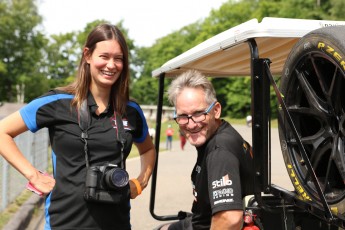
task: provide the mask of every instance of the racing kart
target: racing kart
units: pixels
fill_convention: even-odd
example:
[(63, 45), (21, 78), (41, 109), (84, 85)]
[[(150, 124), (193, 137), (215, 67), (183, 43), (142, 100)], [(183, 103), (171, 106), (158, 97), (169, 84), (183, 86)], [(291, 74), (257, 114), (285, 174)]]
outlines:
[[(252, 144), (254, 156), (254, 193), (252, 198), (246, 201), (246, 211), (251, 213), (260, 229), (276, 230), (285, 229), (317, 230), (329, 229), (333, 230), (345, 228), (345, 66), (345, 21), (334, 21), (276, 18), (264, 18), (260, 23), (256, 18), (222, 32), (174, 58), (152, 72), (152, 76), (159, 78), (159, 101), (157, 107), (155, 146), (158, 152), (164, 89), (164, 82), (166, 78), (174, 77), (188, 69), (196, 69), (210, 77), (218, 78), (223, 77), (251, 76), (251, 90)], [(271, 139), (270, 94), (272, 89), (275, 93), (278, 107), (278, 127), (281, 149), (285, 166), (294, 188), (292, 191), (271, 183)], [(183, 214), (159, 216), (154, 212), (158, 157), (152, 179), (150, 209), (151, 215), (158, 220), (170, 220), (183, 218)]]

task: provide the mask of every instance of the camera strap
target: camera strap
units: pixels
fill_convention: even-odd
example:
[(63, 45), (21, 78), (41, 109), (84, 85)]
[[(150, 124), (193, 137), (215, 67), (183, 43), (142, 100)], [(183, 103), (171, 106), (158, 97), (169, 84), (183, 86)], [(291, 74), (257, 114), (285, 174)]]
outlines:
[(119, 166), (123, 169), (125, 168), (124, 163), (124, 153), (123, 153), (126, 142), (126, 139), (124, 137), (124, 130), (123, 123), (122, 119), (120, 115), (114, 111), (115, 121), (116, 119), (116, 125), (117, 137), (118, 139), (121, 144), (121, 166)]
[(87, 107), (87, 100), (84, 100), (81, 105), (81, 106), (78, 110), (78, 120), (79, 126), (82, 131), (81, 136), (82, 141), (83, 139), (84, 145), (84, 151), (85, 155), (86, 167), (89, 168), (88, 151), (88, 143), (87, 145), (88, 133), (87, 133), (90, 124), (89, 111)]
[[(89, 112), (87, 104), (87, 100), (85, 99), (82, 103), (80, 108), (78, 110), (78, 123), (81, 130), (82, 130), (81, 137), (84, 143), (84, 151), (85, 155), (86, 167), (89, 168), (88, 149), (88, 142), (87, 144), (88, 135), (87, 131), (88, 131), (90, 124), (90, 119)], [(126, 140), (124, 137), (124, 131), (123, 122), (121, 116), (117, 113), (116, 113), (114, 109), (114, 116), (116, 124), (116, 130), (117, 138), (121, 145), (121, 165), (120, 167), (124, 169), (125, 168), (124, 163), (124, 153), (123, 153), (126, 142)]]

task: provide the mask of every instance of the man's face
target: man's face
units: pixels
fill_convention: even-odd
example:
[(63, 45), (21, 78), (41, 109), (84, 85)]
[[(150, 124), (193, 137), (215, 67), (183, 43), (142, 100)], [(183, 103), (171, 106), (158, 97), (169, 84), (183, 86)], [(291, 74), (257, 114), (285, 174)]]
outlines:
[[(206, 119), (200, 122), (196, 123), (191, 119), (189, 119), (188, 123), (184, 125), (179, 125), (180, 129), (184, 132), (187, 139), (191, 144), (197, 147), (203, 145), (213, 134), (218, 128), (219, 124), (220, 123), (215, 120), (220, 118), (221, 110), (221, 105), (217, 102), (210, 110), (208, 114), (204, 115)], [(202, 88), (184, 88), (181, 92), (176, 99), (176, 103), (175, 107), (177, 116), (186, 115), (192, 115), (199, 114), (205, 111), (210, 105), (205, 100), (205, 96), (204, 92)]]

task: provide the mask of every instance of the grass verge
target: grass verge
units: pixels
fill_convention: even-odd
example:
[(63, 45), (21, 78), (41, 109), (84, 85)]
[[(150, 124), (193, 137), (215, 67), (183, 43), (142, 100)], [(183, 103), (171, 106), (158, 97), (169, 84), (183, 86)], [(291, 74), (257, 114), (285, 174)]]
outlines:
[(15, 201), (8, 205), (8, 206), (5, 210), (1, 212), (0, 219), (0, 229), (4, 229), (3, 228), (10, 220), (13, 216), (26, 201), (32, 196), (32, 192), (25, 190), (15, 199)]

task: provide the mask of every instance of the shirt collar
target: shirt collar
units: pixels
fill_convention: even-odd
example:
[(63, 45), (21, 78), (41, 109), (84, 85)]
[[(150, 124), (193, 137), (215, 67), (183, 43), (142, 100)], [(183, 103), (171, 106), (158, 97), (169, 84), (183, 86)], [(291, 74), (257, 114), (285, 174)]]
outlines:
[[(98, 109), (98, 105), (97, 105), (93, 96), (91, 92), (89, 90), (87, 98), (87, 104), (89, 107), (91, 113), (94, 114), (95, 114), (97, 109)], [(108, 102), (107, 108), (105, 110), (102, 114), (107, 114), (110, 108), (109, 104)]]

